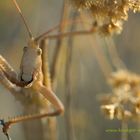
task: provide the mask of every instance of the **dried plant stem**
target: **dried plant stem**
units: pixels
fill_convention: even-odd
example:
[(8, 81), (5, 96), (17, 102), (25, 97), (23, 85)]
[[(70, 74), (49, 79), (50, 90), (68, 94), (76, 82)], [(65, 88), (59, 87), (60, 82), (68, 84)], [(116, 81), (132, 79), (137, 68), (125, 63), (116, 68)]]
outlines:
[[(73, 42), (73, 37), (69, 37), (68, 41), (67, 44), (68, 42), (67, 51), (67, 59), (66, 63), (65, 76), (65, 81), (66, 87), (65, 85), (66, 90), (65, 97), (65, 105), (66, 109), (65, 118), (66, 123), (64, 124), (66, 124), (66, 128), (67, 140), (75, 140), (74, 130), (72, 122), (71, 111), (71, 101), (72, 103), (71, 96), (72, 96), (71, 93), (71, 68), (72, 58)], [(72, 17), (75, 21), (76, 16), (76, 12), (73, 12), (72, 15)], [(73, 24), (70, 29), (70, 31), (73, 31), (75, 29), (75, 25)]]
[[(107, 60), (107, 59), (104, 54), (102, 49), (100, 48), (102, 47), (98, 47), (97, 44), (94, 43), (96, 42), (93, 37), (93, 36), (89, 36), (88, 39), (91, 44), (92, 44), (92, 47), (94, 51), (95, 56), (100, 66), (103, 73), (108, 80), (108, 76), (109, 77), (111, 72), (113, 71), (110, 65)], [(80, 18), (84, 21), (88, 20), (87, 19), (86, 15), (82, 14), (80, 14)], [(86, 29), (86, 25), (84, 24), (83, 25)], [(91, 32), (91, 35), (94, 33), (95, 32)], [(89, 17), (88, 19), (90, 19)]]
[[(53, 62), (52, 61), (51, 72), (51, 76), (52, 82), (53, 84), (56, 76), (57, 68), (57, 66), (58, 60), (61, 48), (62, 40), (61, 36), (60, 38), (59, 36), (57, 39), (56, 47), (54, 51)], [(62, 33), (64, 30), (65, 19), (66, 19), (68, 9), (66, 0), (64, 0), (63, 5), (62, 11), (61, 14), (60, 24), (59, 29), (59, 33)]]
[(112, 38), (110, 37), (111, 38), (106, 38), (106, 41), (108, 49), (111, 59), (111, 60), (113, 63), (113, 64), (117, 70), (122, 69), (126, 69), (126, 66), (125, 65), (119, 56), (118, 51), (117, 53), (116, 47)]
[[(128, 125), (126, 121), (122, 121), (121, 123), (121, 127), (122, 131), (125, 130), (129, 129), (128, 128)], [(128, 140), (128, 132), (121, 132), (121, 140)]]
[[(43, 82), (44, 85), (51, 89), (52, 88), (51, 84), (51, 80), (49, 71), (48, 67), (49, 69), (48, 62), (48, 41), (44, 40), (42, 40), (41, 45), (40, 44), (42, 51), (42, 69), (44, 77)], [(43, 121), (42, 119), (42, 123), (45, 123), (44, 124), (43, 127), (44, 136), (46, 140), (56, 140), (57, 138), (56, 122), (56, 118), (54, 117), (52, 118), (47, 118), (47, 120), (44, 120), (44, 122)], [(48, 103), (48, 110), (50, 106), (49, 105)]]
[[(44, 135), (42, 127), (42, 123), (41, 120), (36, 120), (38, 121), (32, 121), (24, 122), (23, 125), (25, 137), (26, 140), (36, 139), (47, 140), (45, 139), (44, 139)], [(25, 113), (27, 114), (31, 113), (32, 110), (28, 109), (27, 108)], [(39, 112), (38, 108), (37, 110), (36, 108), (36, 112)], [(36, 132), (38, 133), (35, 133)]]
[(46, 87), (51, 89), (51, 80), (49, 71), (48, 60), (48, 41), (46, 40), (42, 40), (40, 44), (41, 44), (40, 47), (42, 50), (42, 61), (43, 59), (42, 64), (42, 71), (44, 76), (43, 77), (43, 84), (46, 86), (48, 86)]

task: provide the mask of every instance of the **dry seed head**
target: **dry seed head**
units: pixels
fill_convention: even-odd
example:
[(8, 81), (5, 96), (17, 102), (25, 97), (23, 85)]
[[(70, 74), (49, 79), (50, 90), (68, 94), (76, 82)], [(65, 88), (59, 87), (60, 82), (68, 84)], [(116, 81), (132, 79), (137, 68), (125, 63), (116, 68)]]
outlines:
[(115, 105), (113, 104), (109, 104), (111, 105), (107, 105), (101, 106), (102, 111), (106, 114), (104, 115), (110, 118), (108, 119), (112, 119), (110, 120), (114, 119), (115, 115), (114, 117), (115, 113)]
[(99, 30), (99, 33), (101, 33), (101, 35), (105, 35), (105, 36), (114, 34), (115, 33), (120, 33), (122, 30), (122, 22), (118, 22), (120, 23), (110, 23), (102, 25)]
[[(69, 0), (77, 9), (84, 10), (88, 10), (91, 15), (93, 16), (94, 20), (96, 20), (100, 23), (103, 23), (99, 26), (101, 27), (100, 33), (101, 32), (105, 35), (106, 35), (114, 33), (120, 33), (123, 25), (123, 22), (128, 19), (128, 13), (130, 10), (134, 12), (139, 12), (140, 10), (140, 0)], [(112, 23), (112, 21), (115, 21), (116, 23), (120, 22), (121, 24), (116, 25), (117, 24), (112, 24), (116, 26), (114, 27), (116, 28), (110, 27), (112, 28), (109, 28)]]
[(120, 70), (112, 74), (110, 79), (110, 83), (112, 87), (112, 94), (103, 95), (101, 99), (101, 108), (104, 112), (105, 116), (109, 117), (109, 119), (116, 119), (114, 118), (121, 120), (131, 120), (140, 121), (140, 76), (131, 72), (122, 70)]
[(119, 70), (119, 71), (112, 73), (110, 79), (109, 77), (109, 82), (114, 88), (118, 88), (116, 87), (126, 84), (130, 85), (131, 87), (135, 87), (140, 85), (140, 76), (137, 74), (132, 73), (128, 71), (123, 70)]

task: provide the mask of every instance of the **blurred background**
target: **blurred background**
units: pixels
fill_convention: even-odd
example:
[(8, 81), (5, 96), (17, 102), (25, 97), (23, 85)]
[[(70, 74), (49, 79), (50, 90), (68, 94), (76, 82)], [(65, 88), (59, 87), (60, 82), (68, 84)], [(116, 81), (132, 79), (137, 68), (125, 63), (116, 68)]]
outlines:
[[(104, 36), (93, 34), (92, 35), (76, 36), (59, 40), (50, 40), (49, 47), (49, 62), (51, 72), (53, 72), (53, 64), (55, 61), (55, 75), (53, 85), (56, 94), (65, 105), (65, 112), (64, 116), (58, 117), (56, 118), (54, 135), (56, 135), (56, 139), (48, 139), (51, 140), (102, 140), (100, 139), (109, 140), (107, 139), (114, 140), (121, 139), (121, 133), (106, 133), (105, 130), (111, 128), (121, 128), (121, 122), (116, 120), (109, 120), (104, 117), (100, 110), (100, 103), (97, 96), (110, 92), (106, 77), (110, 67), (113, 67), (110, 59), (107, 53), (106, 44)], [(1, 54), (18, 73), (19, 69), (22, 52), (23, 47), (27, 45), (28, 35), (22, 22), (11, 0), (0, 1), (0, 50)], [(63, 7), (64, 3), (63, 0), (17, 0), (27, 21), (34, 35), (37, 36), (58, 24), (62, 20), (62, 16), (66, 20), (75, 20), (79, 15), (68, 2), (65, 13), (67, 14), (63, 16)], [(134, 14), (130, 12), (129, 17), (127, 22), (125, 22), (123, 30), (121, 34), (113, 36), (113, 39), (120, 58), (129, 70), (136, 73), (140, 74), (140, 65), (139, 61), (140, 57), (139, 53), (140, 51), (140, 38), (139, 26), (140, 20), (140, 14)], [(22, 114), (23, 108), (17, 100), (0, 84), (0, 118), (6, 118)], [(32, 140), (27, 135), (34, 135), (34, 140), (47, 140), (46, 137), (39, 138), (37, 132), (33, 132), (31, 128), (26, 131), (23, 122), (14, 126), (10, 130), (10, 134), (13, 140)], [(88, 27), (80, 23), (66, 25), (65, 28), (60, 30), (72, 31), (76, 30), (87, 29)], [(140, 134), (132, 133), (128, 136), (128, 140), (138, 139)], [(132, 122), (129, 123), (130, 128), (140, 127)], [(6, 140), (6, 139), (1, 130), (0, 135), (0, 140)], [(36, 130), (41, 130), (43, 126), (39, 126)], [(56, 58), (56, 53), (58, 50), (59, 54)]]

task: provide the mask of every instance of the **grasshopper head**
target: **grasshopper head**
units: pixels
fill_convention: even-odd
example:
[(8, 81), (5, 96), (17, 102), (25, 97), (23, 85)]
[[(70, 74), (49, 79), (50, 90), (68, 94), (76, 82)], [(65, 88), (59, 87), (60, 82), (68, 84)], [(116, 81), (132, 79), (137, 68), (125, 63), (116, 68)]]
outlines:
[(21, 10), (16, 0), (12, 0), (12, 1), (16, 8), (24, 24), (29, 35), (30, 41), (29, 39), (28, 47), (24, 47), (24, 50), (22, 58), (21, 65), (20, 80), (24, 83), (28, 84), (28, 85), (34, 81), (36, 76), (38, 75), (41, 68), (42, 63), (41, 58), (41, 52), (42, 52), (40, 48), (39, 49), (38, 41), (34, 41), (36, 40), (34, 39), (31, 31), (24, 16), (23, 15)]
[(33, 82), (34, 79), (35, 81), (35, 78), (39, 72), (42, 64), (41, 57), (42, 51), (39, 47), (38, 43), (35, 42), (33, 38), (31, 38), (28, 44), (28, 47), (24, 47), (24, 48), (21, 64), (20, 69), (21, 67), (20, 80), (22, 81), (29, 84), (29, 83)]

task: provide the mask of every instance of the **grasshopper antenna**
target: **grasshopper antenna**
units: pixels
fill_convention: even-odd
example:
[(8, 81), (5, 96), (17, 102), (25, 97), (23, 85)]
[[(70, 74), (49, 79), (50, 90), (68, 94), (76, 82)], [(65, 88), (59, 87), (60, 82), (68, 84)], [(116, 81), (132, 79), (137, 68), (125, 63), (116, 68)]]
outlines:
[(27, 30), (30, 38), (34, 38), (33, 37), (32, 33), (28, 25), (26, 20), (23, 15), (21, 10), (16, 0), (12, 0), (16, 8), (22, 19)]

